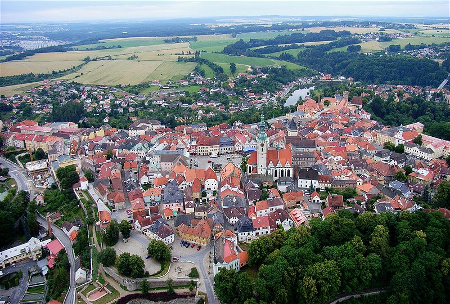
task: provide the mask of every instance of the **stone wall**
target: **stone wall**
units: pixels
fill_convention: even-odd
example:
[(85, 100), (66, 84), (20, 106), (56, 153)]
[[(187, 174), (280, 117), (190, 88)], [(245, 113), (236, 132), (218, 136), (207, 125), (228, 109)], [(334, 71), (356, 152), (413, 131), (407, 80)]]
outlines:
[[(167, 287), (166, 280), (155, 278), (130, 278), (122, 276), (113, 268), (109, 267), (103, 267), (106, 274), (107, 274), (120, 284), (126, 287), (128, 291), (133, 291), (139, 288), (140, 285), (143, 280), (148, 280), (150, 284), (150, 288), (163, 287)], [(183, 279), (173, 280), (173, 287), (181, 286), (190, 284), (191, 280)], [(195, 278), (194, 281), (198, 281)]]

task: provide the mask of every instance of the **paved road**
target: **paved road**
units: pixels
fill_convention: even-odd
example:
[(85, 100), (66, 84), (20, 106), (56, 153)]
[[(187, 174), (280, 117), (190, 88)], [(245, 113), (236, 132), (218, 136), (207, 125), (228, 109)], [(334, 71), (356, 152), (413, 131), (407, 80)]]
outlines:
[[(208, 299), (208, 303), (217, 304), (219, 303), (214, 293), (213, 287), (213, 283), (208, 274), (206, 268), (205, 270), (204, 263), (205, 257), (208, 258), (207, 256), (211, 249), (209, 244), (207, 250), (203, 250), (195, 254), (184, 256), (180, 258), (180, 262), (191, 262), (195, 264), (200, 270), (200, 280), (204, 285)], [(173, 244), (176, 245), (178, 244)]]
[(447, 78), (445, 79), (444, 80), (439, 86), (438, 89), (441, 89), (446, 85), (450, 78), (450, 73), (449, 73)]
[[(75, 273), (74, 266), (75, 268), (74, 254), (71, 241), (67, 235), (58, 227), (52, 224), (52, 229), (53, 233), (57, 239), (61, 242), (65, 249), (67, 253), (70, 265), (70, 288), (68, 293), (65, 299), (64, 304), (74, 304), (76, 299), (75, 277)], [(38, 215), (37, 220), (43, 227), (47, 227), (46, 220), (42, 217)]]
[[(207, 247), (203, 246), (204, 249), (200, 251), (195, 251), (195, 253), (186, 255), (181, 255), (179, 261), (182, 262), (191, 262), (197, 266), (200, 270), (200, 278), (199, 282), (204, 284), (208, 299), (208, 303), (214, 304), (219, 303), (214, 293), (213, 287), (213, 283), (208, 274), (205, 268), (204, 263), (205, 257), (209, 254), (212, 249), (210, 243)], [(131, 237), (139, 242), (145, 246), (148, 246), (149, 240), (139, 232), (132, 230), (131, 233)], [(175, 241), (172, 245), (174, 247), (179, 245), (179, 240), (177, 237)]]
[(22, 280), (21, 278), (17, 287), (12, 288), (8, 290), (1, 290), (2, 296), (9, 296), (11, 303), (19, 303), (26, 291), (28, 286), (28, 270), (36, 266), (37, 266), (37, 262), (28, 260), (26, 261), (18, 262), (15, 266), (11, 266), (3, 270), (2, 270), (4, 275), (22, 270), (23, 275)]
[(30, 182), (27, 177), (25, 172), (22, 168), (10, 161), (4, 158), (0, 158), (0, 163), (2, 167), (5, 167), (9, 169), (9, 175), (13, 178), (14, 178), (17, 184), (18, 190), (19, 191), (23, 190), (29, 192), (30, 194), (30, 199), (33, 199), (35, 194), (33, 188), (30, 184)]

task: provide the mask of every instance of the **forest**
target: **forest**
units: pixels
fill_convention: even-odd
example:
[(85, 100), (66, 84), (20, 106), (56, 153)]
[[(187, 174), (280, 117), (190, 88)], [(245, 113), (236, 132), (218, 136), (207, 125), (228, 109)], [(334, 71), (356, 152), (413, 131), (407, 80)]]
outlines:
[(270, 235), (261, 237), (251, 243), (249, 249), (249, 265), (238, 273), (233, 270), (222, 269), (214, 278), (216, 295), (222, 303), (262, 304), (267, 303), (325, 303), (338, 296), (369, 290), (381, 292), (375, 299), (383, 298), (385, 303), (448, 303), (450, 286), (450, 222), (437, 212), (427, 213), (421, 210), (415, 213), (403, 212), (398, 214), (386, 213), (375, 215), (369, 212), (357, 216), (346, 210), (329, 215), (324, 219), (313, 219), (309, 222), (310, 228), (303, 226), (286, 231), (279, 229)]
[(450, 106), (444, 102), (437, 102), (433, 100), (427, 101), (419, 96), (412, 96), (400, 102), (395, 102), (394, 95), (390, 95), (386, 101), (379, 96), (375, 96), (371, 102), (366, 104), (364, 108), (373, 115), (372, 119), (379, 121), (386, 125), (398, 126), (402, 124), (405, 125), (416, 122), (420, 122), (424, 124), (425, 128), (424, 130), (426, 134), (450, 141)]
[(31, 236), (37, 236), (39, 232), (39, 227), (35, 213), (36, 207), (34, 202), (30, 202), (29, 194), (24, 191), (15, 192), (17, 191), (14, 189), (10, 189), (3, 201), (0, 201), (0, 248), (1, 248), (10, 244), (18, 238), (23, 237), (28, 240)]
[[(278, 36), (272, 39), (251, 39), (247, 42), (241, 39), (233, 44), (228, 45), (223, 49), (223, 53), (231, 55), (237, 55), (256, 56), (263, 54), (280, 51), (284, 49), (282, 47), (278, 47), (279, 44), (290, 44), (310, 42), (335, 40), (340, 37), (349, 36), (352, 34), (348, 31), (341, 31), (337, 32), (333, 30), (323, 30), (318, 33), (294, 33), (290, 35), (286, 35)], [(251, 48), (260, 47), (262, 46), (267, 46), (263, 48), (251, 50)], [(295, 48), (291, 46), (290, 48)]]

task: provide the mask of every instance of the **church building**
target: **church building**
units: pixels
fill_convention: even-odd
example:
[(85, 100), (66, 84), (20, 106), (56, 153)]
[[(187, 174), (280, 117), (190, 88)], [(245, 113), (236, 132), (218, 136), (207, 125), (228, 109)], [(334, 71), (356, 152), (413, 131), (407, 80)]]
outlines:
[(282, 149), (278, 148), (268, 148), (269, 140), (268, 142), (268, 137), (265, 131), (266, 127), (264, 120), (264, 116), (262, 114), (259, 126), (259, 132), (257, 136), (257, 145), (256, 147), (257, 151), (252, 152), (247, 162), (247, 173), (250, 175), (254, 174), (271, 176), (274, 181), (282, 177), (294, 177), (294, 173), (292, 163), (292, 159), (291, 146), (289, 145)]

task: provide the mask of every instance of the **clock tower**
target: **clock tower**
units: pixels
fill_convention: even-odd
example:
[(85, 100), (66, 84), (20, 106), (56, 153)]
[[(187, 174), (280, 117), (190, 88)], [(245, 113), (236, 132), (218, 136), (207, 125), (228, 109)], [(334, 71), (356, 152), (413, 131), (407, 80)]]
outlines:
[(263, 174), (263, 175), (267, 174), (267, 156), (268, 140), (267, 135), (265, 131), (266, 127), (264, 120), (264, 116), (262, 113), (261, 118), (261, 120), (259, 124), (259, 133), (257, 136), (257, 174)]

